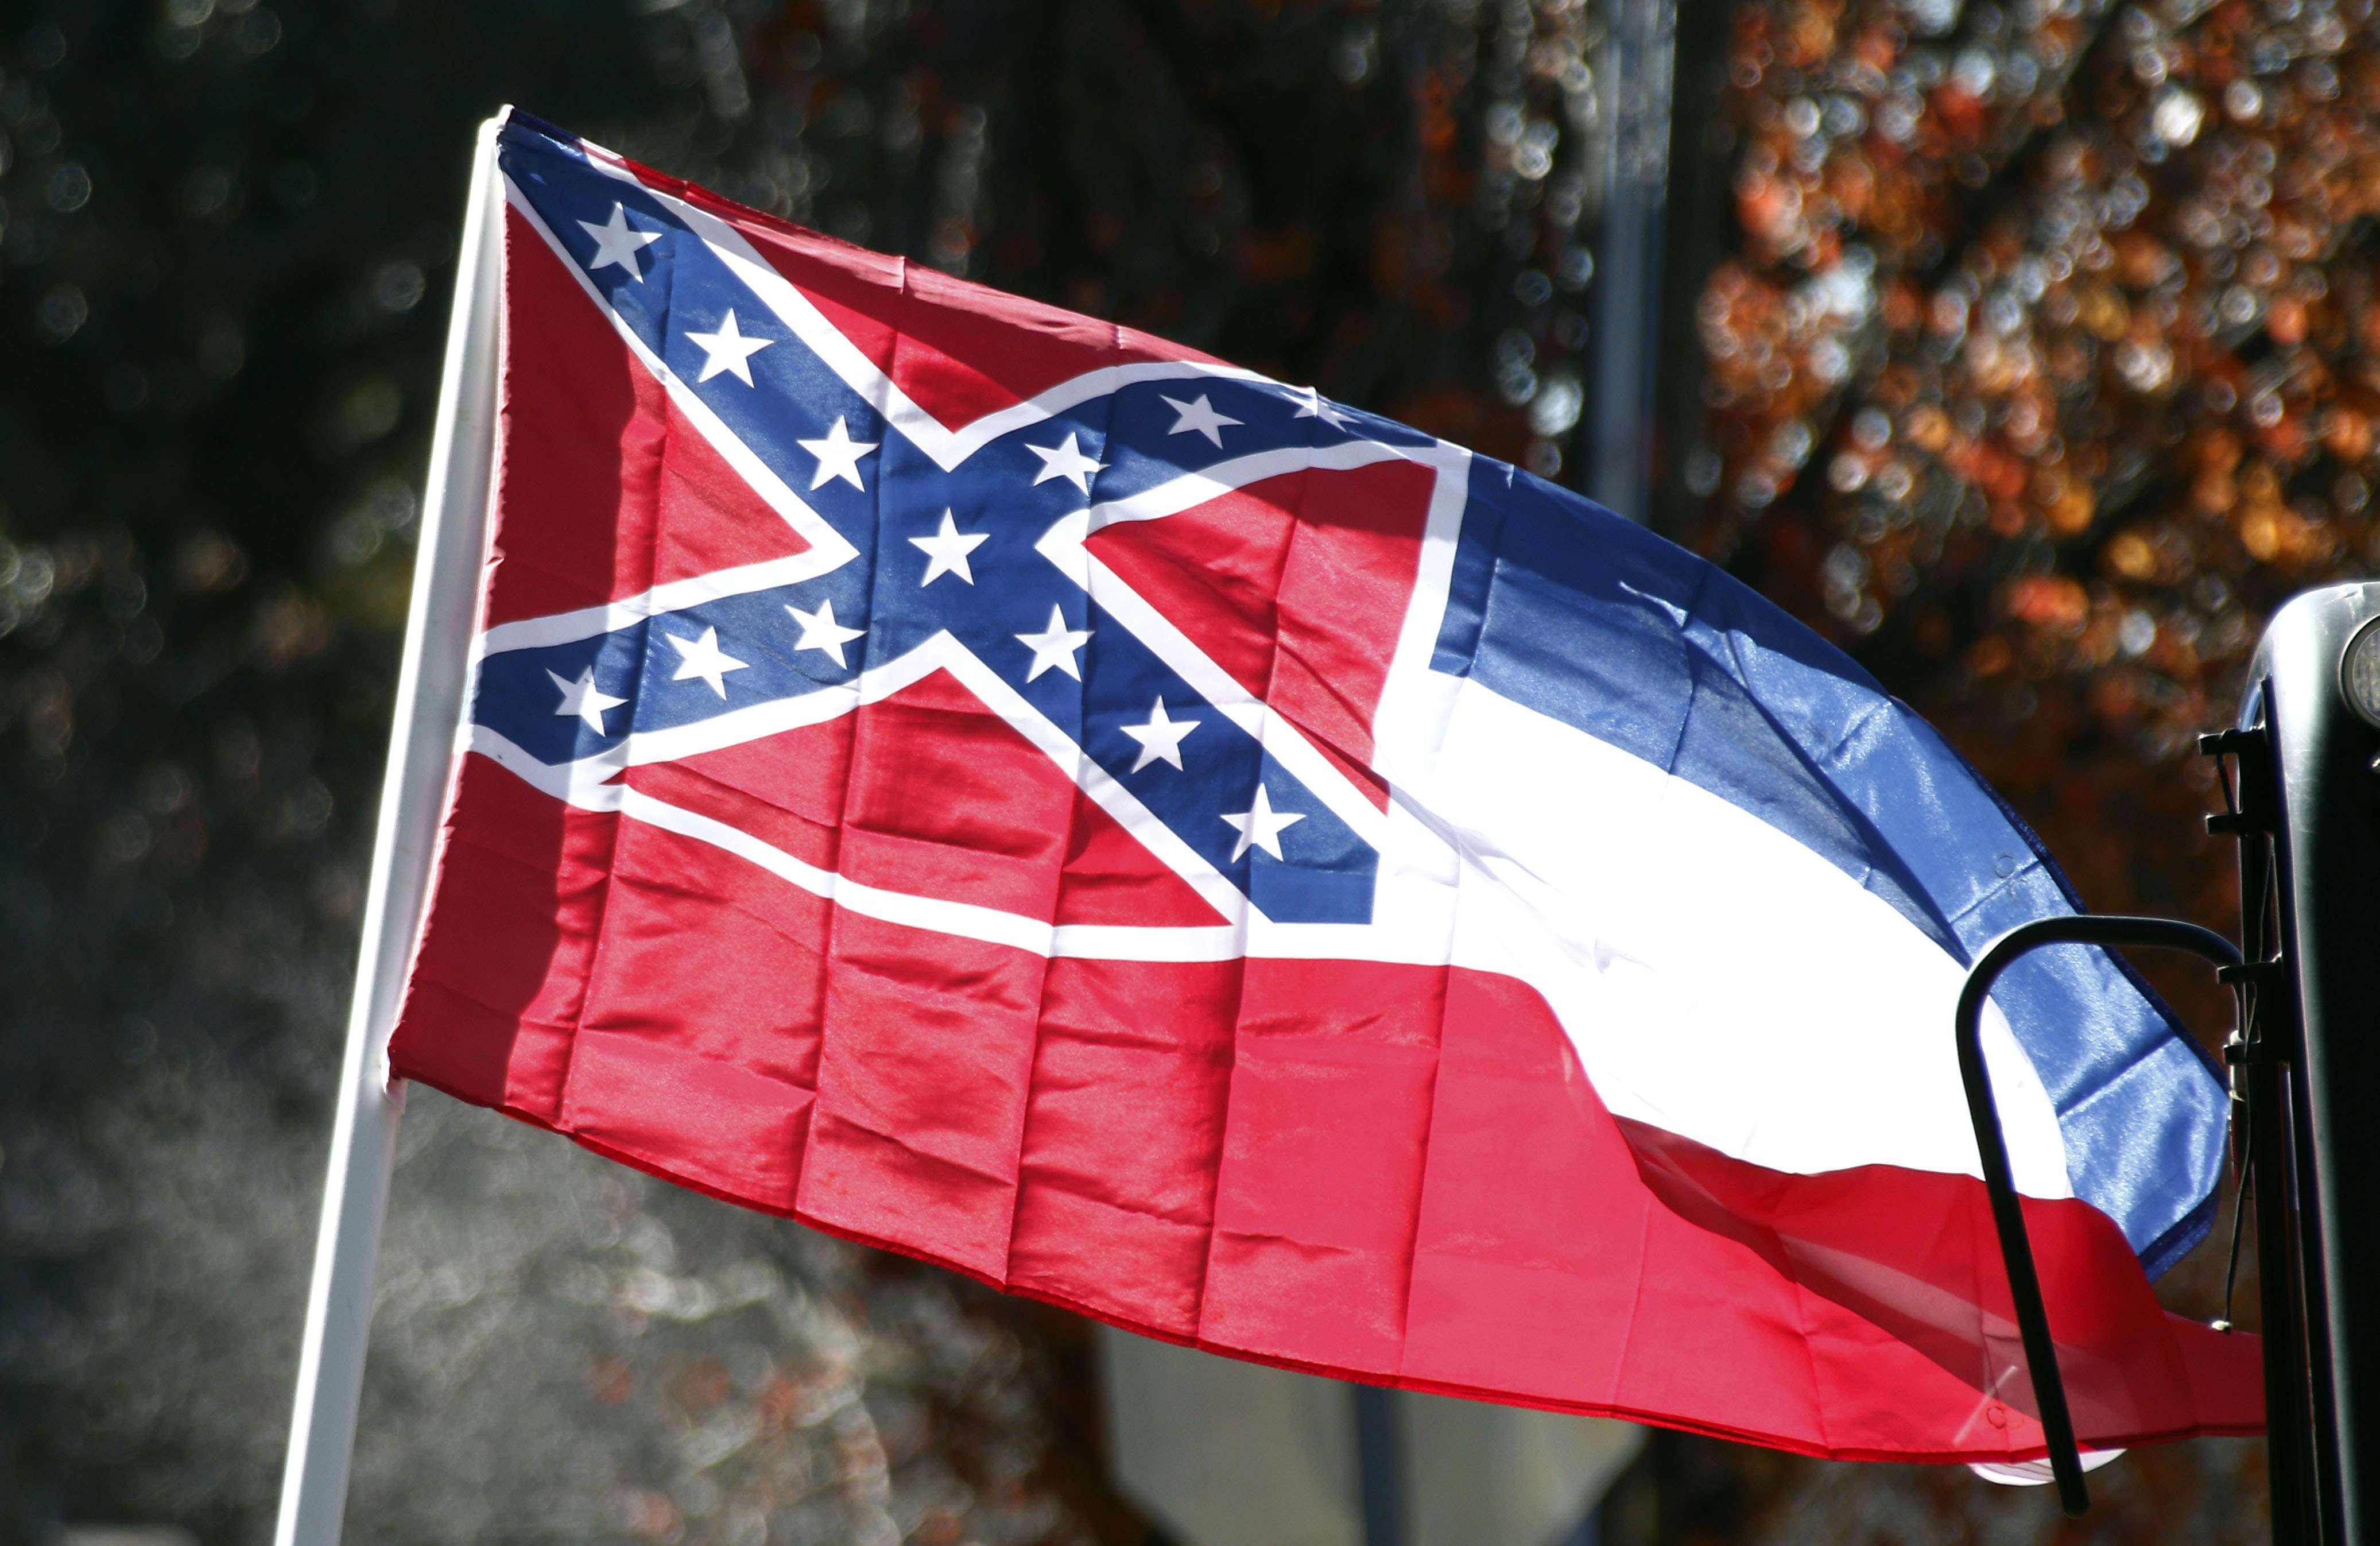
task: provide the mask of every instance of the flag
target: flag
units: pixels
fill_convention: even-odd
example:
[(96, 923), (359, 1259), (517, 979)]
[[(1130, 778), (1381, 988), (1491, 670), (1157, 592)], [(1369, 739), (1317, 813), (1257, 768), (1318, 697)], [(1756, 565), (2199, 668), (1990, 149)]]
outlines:
[[(388, 1052), (392, 1070), (690, 1187), (1185, 1345), (1361, 1381), (1668, 1424), (1828, 1456), (2010, 1463), (2043, 1451), (1955, 1062), (1950, 1014), (1967, 963), (2008, 926), (2076, 906), (2040, 845), (1939, 737), (1841, 654), (1721, 571), (1570, 493), (1417, 431), (1127, 329), (1006, 296), (798, 230), (514, 114), (494, 140), (504, 218), (494, 489), (468, 694), (426, 915)], [(2069, 949), (2027, 958), (1996, 990), (1985, 1048), (2082, 1440), (2094, 1448), (2259, 1426), (2257, 1348), (2160, 1309), (2149, 1281), (2205, 1233), (2224, 1153), (2225, 1093), (2206, 1059), (2119, 960)]]

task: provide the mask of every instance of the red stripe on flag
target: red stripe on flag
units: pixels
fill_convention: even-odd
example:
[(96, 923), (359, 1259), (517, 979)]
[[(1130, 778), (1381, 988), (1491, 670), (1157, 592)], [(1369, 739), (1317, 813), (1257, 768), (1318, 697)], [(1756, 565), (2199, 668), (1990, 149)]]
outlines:
[(1467, 971), (1451, 973), (1433, 1110), (1429, 1174), (1415, 1226), (1405, 1366), (1423, 1379), (1513, 1391), (1534, 1396), (1612, 1405), (1644, 1276), (1650, 1198), (1633, 1180), (1630, 1154), (1537, 993), (1514, 980)]
[[(1008, 1276), (1013, 1286), (1184, 1339), (1196, 1337), (1232, 1069), (1242, 963), (1129, 963), (1053, 960), (1046, 977)], [(1162, 996), (1171, 1012), (1150, 1013), (1151, 993)]]
[(988, 1280), (1003, 1278), (1014, 1209), (1021, 1138), (1031, 1077), (1044, 959), (1001, 947), (943, 935), (927, 935), (842, 910), (835, 916), (824, 1017), (828, 1031), (819, 1076), (819, 1102), (798, 1201), (801, 1216), (834, 1229), (885, 1242), (933, 1239), (935, 1258)]
[[(615, 819), (559, 809), (477, 757), (467, 763), (458, 818), (490, 835), (449, 844), (441, 863), (439, 919), (424, 944), (392, 1053), (398, 1073), (510, 1111), (654, 1172), (1155, 1333), (1236, 1354), (1435, 1390), (1658, 1421), (1843, 1458), (2012, 1459), (2040, 1453), (1982, 1187), (1973, 1178), (1870, 1167), (1811, 1178), (1767, 1172), (1605, 1114), (1543, 1000), (1513, 980), (1463, 970), (1320, 962), (1061, 962), (837, 912), (791, 888), (755, 885), (719, 850), (632, 822), (620, 828), (610, 888), (589, 881)], [(2252, 1432), (2262, 1419), (2256, 1345), (2165, 1315), (2112, 1223), (2072, 1199), (2026, 1203), (2080, 1429), (2101, 1445), (2195, 1431)]]
[(1352, 970), (1341, 962), (1249, 961), (1236, 1028), (1224, 1150), (1217, 1177), (1218, 1201), (1199, 1333), (1201, 1340), (1275, 1357), (1385, 1375), (1399, 1369), (1405, 1330), (1406, 1274), (1424, 1185), (1447, 976), (1439, 969), (1371, 967)]

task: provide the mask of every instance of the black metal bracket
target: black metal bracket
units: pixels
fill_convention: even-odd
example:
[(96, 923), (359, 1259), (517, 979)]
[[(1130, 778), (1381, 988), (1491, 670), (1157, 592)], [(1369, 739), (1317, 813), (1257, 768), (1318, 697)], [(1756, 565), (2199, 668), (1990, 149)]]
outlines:
[(2088, 1492), (2034, 1260), (1982, 1049), (1982, 1011), (1994, 982), (2010, 965), (2034, 949), (2052, 944), (2126, 945), (2184, 950), (2232, 969), (2240, 966), (2241, 954), (2230, 941), (2208, 929), (2180, 920), (2122, 916), (2073, 915), (2035, 920), (2011, 929), (1986, 947), (1968, 973), (1958, 1004), (1954, 1029), (1961, 1072), (2046, 1447), (2062, 1509), (2070, 1516), (2081, 1516), (2088, 1508)]
[[(2209, 834), (2240, 837), (2272, 833), (2278, 818), (2278, 802), (2271, 768), (2268, 738), (2262, 728), (2244, 728), (2203, 735), (2198, 739), (2199, 754), (2216, 760), (2227, 810), (2204, 818)], [(2238, 771), (2236, 789), (2229, 770), (2235, 764)]]

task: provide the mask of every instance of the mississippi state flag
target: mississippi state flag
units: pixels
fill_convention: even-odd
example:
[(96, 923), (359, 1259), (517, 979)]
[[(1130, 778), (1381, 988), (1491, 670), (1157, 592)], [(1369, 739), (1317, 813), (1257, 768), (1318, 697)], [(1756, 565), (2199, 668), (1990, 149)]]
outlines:
[[(998, 294), (795, 229), (515, 115), (495, 140), (504, 220), (497, 471), (468, 694), (428, 912), (390, 1049), (393, 1070), (699, 1190), (911, 1255), (1157, 1337), (1361, 1381), (1669, 1424), (1828, 1456), (2012, 1462), (2043, 1453), (1951, 1043), (1952, 1007), (1968, 961), (2004, 929), (2074, 905), (2039, 846), (1940, 739), (1843, 656), (1720, 571), (1569, 493), (1423, 433), (1114, 325)], [(1986, 1046), (2082, 1439), (2095, 1448), (2259, 1425), (2256, 1348), (2161, 1310), (2148, 1280), (2204, 1234), (2224, 1150), (2225, 1092), (2202, 1055), (2116, 960), (2070, 949), (2035, 956), (2001, 980)]]

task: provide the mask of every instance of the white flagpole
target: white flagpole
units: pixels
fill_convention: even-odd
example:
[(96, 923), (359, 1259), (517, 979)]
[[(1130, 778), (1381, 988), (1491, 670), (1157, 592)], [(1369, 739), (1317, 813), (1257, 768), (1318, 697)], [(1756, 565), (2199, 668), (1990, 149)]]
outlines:
[(388, 1077), (385, 1051), (426, 896), (431, 857), (462, 712), (492, 472), (504, 201), (494, 156), (501, 115), (481, 126), (468, 196), (402, 660), (301, 1353), (275, 1546), (334, 1546), (340, 1538), (373, 1296), (374, 1274), (404, 1096)]

